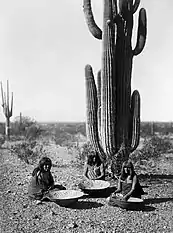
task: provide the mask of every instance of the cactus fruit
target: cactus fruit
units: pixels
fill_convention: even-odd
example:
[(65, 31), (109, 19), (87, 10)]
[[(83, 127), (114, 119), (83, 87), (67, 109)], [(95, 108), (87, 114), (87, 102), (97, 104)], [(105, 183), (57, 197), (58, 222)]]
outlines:
[(137, 10), (141, 0), (118, 0), (104, 0), (103, 21), (103, 31), (98, 27), (93, 16), (91, 4), (91, 0), (83, 0), (83, 8), (86, 20), (89, 30), (96, 39), (102, 40), (103, 45), (102, 58), (102, 65), (101, 69), (98, 73), (96, 86), (91, 65), (86, 65), (85, 69), (86, 87), (87, 115), (87, 135), (88, 139), (99, 154), (102, 161), (106, 162), (110, 159), (114, 164), (114, 168), (115, 172), (119, 172), (121, 163), (128, 158), (130, 153), (136, 149), (139, 143), (140, 133), (140, 96), (138, 91), (136, 90), (131, 94), (131, 78), (133, 57), (141, 53), (144, 47), (146, 41), (147, 27), (146, 12), (144, 8), (140, 9), (139, 13), (138, 22), (137, 42), (135, 47), (133, 50), (131, 44), (133, 24), (133, 15)]

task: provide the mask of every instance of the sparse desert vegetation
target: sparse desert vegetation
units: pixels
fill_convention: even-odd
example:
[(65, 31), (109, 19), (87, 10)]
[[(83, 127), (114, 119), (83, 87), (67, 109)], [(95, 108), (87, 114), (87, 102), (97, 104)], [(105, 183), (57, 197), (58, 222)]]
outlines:
[[(86, 156), (94, 150), (91, 144), (87, 141), (86, 134), (86, 128), (85, 123), (39, 123), (28, 117), (24, 117), (22, 128), (22, 131), (17, 116), (11, 126), (11, 140), (7, 142), (3, 134), (1, 133), (1, 147), (9, 149), (10, 152), (17, 155), (22, 160), (29, 164), (34, 164), (39, 160), (41, 156), (46, 155), (56, 158), (56, 154), (59, 149), (66, 151), (66, 157), (70, 156), (72, 155), (79, 164), (83, 162)], [(171, 169), (165, 170), (164, 171), (160, 170), (162, 166), (160, 164), (157, 168), (156, 164), (165, 158), (165, 161), (168, 165), (169, 158), (172, 159), (173, 149), (173, 144), (172, 123), (155, 123), (157, 126), (157, 131), (150, 133), (153, 126), (153, 122), (141, 122), (141, 135), (140, 143), (136, 151), (133, 152), (130, 156), (140, 173), (144, 173), (144, 171), (152, 173), (160, 173), (171, 174)], [(0, 132), (2, 132), (4, 126), (1, 122)], [(165, 128), (167, 129), (165, 134)]]
[[(82, 178), (84, 157), (93, 149), (86, 141), (85, 128), (85, 123), (62, 123), (56, 124), (50, 123), (44, 124), (40, 124), (34, 121), (33, 124), (38, 126), (40, 134), (31, 134), (33, 137), (27, 137), (26, 131), (20, 136), (16, 131), (11, 133), (11, 141), (7, 142), (2, 140), (1, 152), (0, 185), (0, 194), (2, 201), (0, 205), (1, 219), (1, 229), (3, 233), (18, 232), (83, 232), (154, 232), (171, 232), (173, 228), (172, 223), (172, 216), (173, 200), (172, 195), (173, 179), (173, 162), (172, 139), (171, 135), (165, 135), (160, 132), (154, 132), (155, 136), (149, 135), (141, 139), (139, 147), (131, 156), (140, 179), (146, 193), (144, 197), (146, 205), (145, 211), (128, 211), (107, 205), (106, 198), (87, 198), (79, 200), (77, 204), (68, 208), (58, 206), (57, 204), (50, 202), (46, 202), (41, 205), (35, 205), (34, 201), (29, 200), (27, 194), (27, 188), (31, 173), (41, 156), (46, 155), (52, 159), (53, 163), (52, 173), (55, 179), (56, 183), (61, 184), (70, 189), (78, 189), (78, 184)], [(143, 127), (141, 127), (141, 134), (144, 134)]]

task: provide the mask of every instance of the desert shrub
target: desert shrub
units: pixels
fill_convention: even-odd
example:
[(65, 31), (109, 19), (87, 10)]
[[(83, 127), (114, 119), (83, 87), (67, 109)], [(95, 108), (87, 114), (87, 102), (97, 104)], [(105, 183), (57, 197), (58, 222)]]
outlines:
[(173, 132), (173, 122), (141, 122), (141, 135), (142, 137), (153, 136), (155, 134), (165, 135), (172, 134)]
[(84, 136), (86, 136), (86, 127), (85, 123), (81, 123), (77, 125), (77, 131), (76, 129), (77, 133), (80, 133)]
[(140, 160), (147, 160), (151, 158), (156, 159), (158, 159), (160, 155), (165, 153), (169, 151), (172, 147), (172, 143), (167, 139), (156, 136), (154, 136), (150, 138), (149, 139), (145, 138), (144, 143), (142, 149), (138, 150), (135, 151), (131, 156), (132, 159), (136, 162)]
[(4, 135), (5, 133), (5, 123), (0, 123), (0, 134)]
[(85, 136), (86, 136), (86, 128), (85, 123), (79, 123), (75, 122), (77, 123), (60, 123), (56, 124), (55, 128), (58, 130), (59, 130), (59, 129), (64, 131), (72, 135), (77, 135), (75, 134), (80, 133)]
[(35, 124), (34, 124), (30, 126), (26, 129), (26, 133), (25, 135), (26, 139), (31, 140), (35, 140), (42, 134), (43, 130), (40, 126), (41, 125)]
[(55, 144), (60, 146), (64, 146), (68, 145), (68, 141), (70, 141), (71, 137), (70, 135), (65, 132), (61, 132), (61, 133), (55, 136), (54, 138)]
[(16, 136), (24, 137), (29, 140), (34, 140), (38, 138), (41, 134), (43, 130), (39, 124), (33, 119), (29, 117), (25, 116), (19, 117), (18, 115), (14, 120), (14, 121), (11, 125), (11, 133), (13, 137)]
[(67, 146), (67, 148), (70, 144), (73, 138), (73, 135), (72, 135), (64, 130), (64, 129), (60, 127), (58, 128), (59, 127), (55, 128), (54, 133), (54, 140), (56, 145), (63, 146)]
[(151, 140), (146, 140), (144, 141), (144, 145), (141, 152), (142, 152), (142, 156), (145, 158), (149, 158), (151, 157), (158, 158), (161, 154), (165, 153), (172, 148), (172, 145), (169, 140), (163, 138), (157, 137), (159, 136), (155, 136), (150, 139)]
[(0, 134), (0, 148), (1, 148), (5, 141), (5, 136)]
[(43, 145), (36, 142), (38, 141), (35, 140), (31, 141), (23, 140), (25, 141), (20, 141), (13, 144), (10, 149), (12, 153), (15, 153), (20, 159), (24, 161), (28, 164), (30, 163), (33, 164), (36, 160), (42, 156), (43, 152)]
[(83, 165), (85, 160), (86, 160), (86, 157), (94, 152), (94, 150), (92, 146), (89, 142), (85, 142), (87, 143), (83, 143), (80, 147), (79, 143), (76, 143), (71, 149), (76, 151), (76, 161), (77, 165), (81, 166)]
[(18, 136), (19, 135), (25, 135), (26, 131), (27, 128), (35, 124), (36, 122), (35, 120), (27, 116), (21, 116), (23, 117), (17, 116), (11, 124), (11, 134), (14, 135)]

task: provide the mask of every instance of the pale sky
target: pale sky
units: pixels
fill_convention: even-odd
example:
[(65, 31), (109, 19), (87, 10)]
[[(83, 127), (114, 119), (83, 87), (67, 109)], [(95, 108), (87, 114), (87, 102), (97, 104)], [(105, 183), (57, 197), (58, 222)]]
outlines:
[[(10, 83), (10, 90), (14, 92), (14, 110), (12, 119), (17, 116), (21, 111), (23, 115), (31, 117), (38, 121), (84, 121), (86, 113), (85, 96), (85, 87), (84, 68), (86, 64), (91, 64), (93, 68), (95, 75), (101, 66), (101, 41), (94, 38), (90, 33), (85, 22), (82, 5), (83, 5), (83, 0), (0, 0), (0, 80), (5, 88), (7, 78)], [(147, 12), (148, 31), (146, 45), (142, 53), (133, 59), (132, 89), (138, 89), (141, 96), (141, 121), (173, 121), (173, 26), (173, 0), (141, 0), (140, 8), (144, 7)], [(92, 2), (95, 18), (98, 25), (101, 26), (102, 22), (102, 0), (93, 0)], [(4, 115), (0, 107), (0, 121), (4, 121)], [(137, 25), (138, 11), (135, 15), (135, 25)], [(136, 40), (136, 30), (134, 30), (134, 45)]]

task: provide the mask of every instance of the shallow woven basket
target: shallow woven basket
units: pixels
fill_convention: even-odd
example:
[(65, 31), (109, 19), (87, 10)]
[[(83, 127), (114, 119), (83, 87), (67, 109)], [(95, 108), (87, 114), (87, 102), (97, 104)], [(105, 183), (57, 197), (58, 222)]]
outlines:
[(50, 192), (49, 197), (50, 200), (53, 201), (62, 206), (68, 206), (73, 203), (74, 203), (80, 198), (85, 195), (84, 194), (84, 193), (80, 191), (76, 190), (61, 190), (57, 191), (54, 191)]
[(142, 199), (133, 197), (131, 197), (127, 200), (129, 201), (127, 201), (116, 199), (114, 201), (114, 206), (118, 206), (118, 207), (129, 210), (139, 210), (144, 208), (144, 201)]
[(110, 188), (110, 183), (108, 181), (98, 180), (92, 180), (88, 181), (83, 181), (83, 182), (79, 184), (79, 188), (84, 192), (89, 194), (96, 193), (106, 190), (109, 186)]

